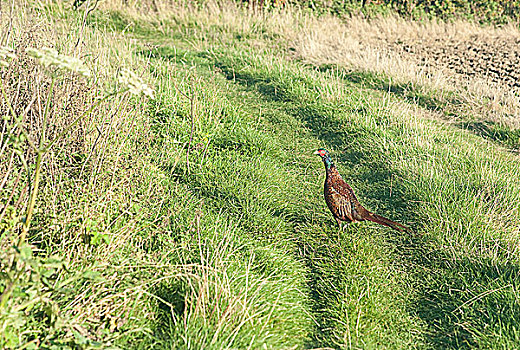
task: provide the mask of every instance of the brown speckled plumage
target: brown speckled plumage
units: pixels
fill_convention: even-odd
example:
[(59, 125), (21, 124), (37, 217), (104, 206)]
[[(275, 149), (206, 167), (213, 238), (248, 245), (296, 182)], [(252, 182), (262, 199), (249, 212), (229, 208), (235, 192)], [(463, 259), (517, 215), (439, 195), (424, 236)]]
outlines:
[(321, 156), (326, 168), (326, 178), (324, 186), (324, 195), (327, 205), (340, 227), (342, 222), (346, 223), (369, 220), (399, 231), (410, 230), (405, 226), (395, 222), (366, 210), (358, 201), (352, 189), (342, 178), (337, 169), (330, 159), (330, 154), (325, 149), (320, 149), (314, 153)]

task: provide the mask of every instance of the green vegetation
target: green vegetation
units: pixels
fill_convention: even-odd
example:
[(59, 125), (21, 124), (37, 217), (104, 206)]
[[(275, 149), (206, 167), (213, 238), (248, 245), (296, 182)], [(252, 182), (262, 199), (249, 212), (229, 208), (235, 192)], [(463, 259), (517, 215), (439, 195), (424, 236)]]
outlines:
[(427, 0), (386, 0), (385, 3), (390, 4), (402, 14), (409, 15), (416, 17), (423, 17), (447, 19), (460, 18), (471, 20), (475, 20), (482, 23), (502, 24), (512, 20), (517, 21), (520, 16), (520, 2), (515, 0), (510, 1), (506, 0), (447, 0), (443, 1)]
[[(446, 118), (452, 118), (456, 126), (474, 133), (486, 139), (491, 140), (508, 148), (514, 150), (520, 149), (520, 129), (515, 129), (505, 125), (499, 121), (485, 120), (477, 120), (473, 114), (475, 109), (468, 108), (467, 100), (461, 97), (458, 91), (441, 91), (425, 87), (411, 82), (401, 83), (396, 83), (389, 77), (383, 74), (376, 74), (372, 72), (360, 71), (353, 71), (334, 65), (324, 65), (318, 68), (321, 71), (339, 71), (343, 80), (355, 83), (361, 86), (377, 91), (377, 90), (384, 91), (410, 104), (416, 105), (427, 111), (435, 112), (439, 112)], [(514, 120), (514, 115), (507, 115), (509, 117)], [(483, 100), (489, 100), (489, 98), (483, 98)]]
[(520, 20), (520, 1), (512, 0), (416, 0), (345, 0), (290, 0), (287, 2), (297, 5), (307, 7), (320, 13), (331, 13), (342, 16), (349, 15), (361, 11), (367, 15), (383, 14), (395, 11), (404, 16), (413, 18), (418, 20), (427, 18), (431, 19), (436, 18), (444, 20), (460, 19), (473, 20), (480, 23), (495, 24), (501, 24)]
[[(420, 99), (398, 88), (379, 87), (388, 79), (365, 72), (317, 68), (291, 59), (285, 38), (279, 36), (262, 14), (256, 17), (223, 2), (199, 9), (181, 7), (148, 18), (131, 9), (97, 9), (85, 18), (58, 3), (43, 8), (16, 8), (20, 22), (12, 23), (17, 57), (2, 68), (3, 114), (0, 154), (0, 273), (0, 347), (189, 349), (256, 348), (515, 348), (520, 346), (519, 254), (520, 184), (518, 158), (484, 135), (412, 113), (410, 107), (427, 110), (445, 102), (427, 94)], [(368, 209), (413, 227), (418, 236), (404, 235), (370, 223), (355, 223), (340, 233), (322, 198), (323, 166), (312, 152), (321, 146), (330, 150), (339, 169)], [(25, 54), (25, 47), (39, 47), (52, 39), (70, 55), (80, 50), (95, 79), (73, 76), (70, 72), (50, 74)], [(115, 82), (120, 67), (133, 68), (155, 91), (155, 99), (130, 94), (123, 81)], [(36, 21), (53, 21), (61, 36), (39, 39), (26, 33)], [(29, 212), (37, 169), (41, 169), (41, 179), (32, 221)], [(44, 158), (28, 142), (41, 145), (59, 136)], [(10, 118), (7, 102), (13, 107)]]

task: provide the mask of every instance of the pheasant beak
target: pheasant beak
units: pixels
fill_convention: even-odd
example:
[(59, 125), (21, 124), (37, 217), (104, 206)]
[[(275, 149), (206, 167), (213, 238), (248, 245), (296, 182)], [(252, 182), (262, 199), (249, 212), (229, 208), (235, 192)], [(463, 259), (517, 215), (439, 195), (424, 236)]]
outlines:
[(321, 157), (321, 153), (318, 151), (313, 152), (314, 155), (320, 155)]

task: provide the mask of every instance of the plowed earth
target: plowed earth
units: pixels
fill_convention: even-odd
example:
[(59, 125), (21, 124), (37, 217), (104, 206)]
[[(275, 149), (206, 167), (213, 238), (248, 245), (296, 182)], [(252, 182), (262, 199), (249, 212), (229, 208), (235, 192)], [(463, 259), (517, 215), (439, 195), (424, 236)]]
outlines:
[(429, 40), (404, 41), (400, 40), (390, 44), (390, 49), (395, 52), (410, 60), (440, 69), (450, 70), (454, 73), (462, 75), (470, 78), (479, 77), (494, 83), (498, 83), (516, 89), (520, 89), (520, 38), (515, 36), (507, 37), (496, 37), (477, 35), (472, 35), (463, 40), (455, 40), (448, 38), (433, 38)]

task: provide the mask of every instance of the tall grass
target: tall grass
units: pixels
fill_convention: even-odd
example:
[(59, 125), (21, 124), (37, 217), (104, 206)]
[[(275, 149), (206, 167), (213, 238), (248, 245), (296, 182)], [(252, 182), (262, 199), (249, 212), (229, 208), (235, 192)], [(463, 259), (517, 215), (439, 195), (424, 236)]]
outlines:
[[(125, 87), (114, 87), (114, 79), (110, 79), (113, 91), (105, 92), (107, 77), (116, 73), (111, 66), (95, 65), (90, 59), (87, 65), (92, 66), (94, 78), (88, 81), (74, 73), (80, 66), (67, 58), (48, 51), (32, 49), (48, 46), (58, 47), (62, 53), (78, 56), (80, 40), (74, 40), (81, 22), (54, 22), (47, 7), (33, 8), (27, 3), (13, 3), (12, 15), (3, 21), (4, 46), (15, 48), (16, 57), (2, 71), (2, 111), (3, 117), (2, 140), (2, 216), (3, 277), (2, 300), (2, 346), (12, 347), (18, 344), (47, 344), (58, 339), (65, 344), (73, 334), (76, 320), (60, 310), (56, 300), (66, 297), (73, 284), (94, 276), (82, 259), (93, 251), (104, 241), (108, 242), (107, 228), (121, 224), (121, 215), (115, 218), (111, 201), (106, 198), (107, 191), (122, 196), (126, 190), (115, 182), (115, 172), (107, 177), (107, 170), (118, 167), (123, 147), (130, 137), (134, 138), (146, 123), (137, 123), (132, 118), (142, 103), (134, 104)], [(90, 242), (92, 248), (85, 251), (84, 242)], [(80, 34), (99, 36), (91, 30)], [(46, 64), (38, 66), (38, 59)], [(123, 43), (121, 50), (128, 50)], [(29, 53), (39, 59), (30, 58)], [(103, 187), (98, 186), (101, 179)]]

